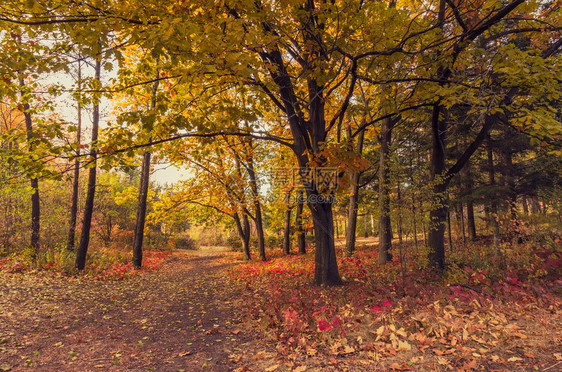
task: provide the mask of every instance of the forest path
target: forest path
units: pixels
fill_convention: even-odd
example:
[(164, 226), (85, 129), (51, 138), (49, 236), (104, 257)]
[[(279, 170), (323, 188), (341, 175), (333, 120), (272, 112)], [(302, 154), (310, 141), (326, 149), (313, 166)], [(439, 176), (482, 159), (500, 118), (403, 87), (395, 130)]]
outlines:
[(244, 327), (239, 316), (241, 306), (236, 302), (239, 297), (236, 288), (228, 283), (223, 271), (230, 265), (220, 261), (220, 251), (204, 251), (197, 253), (175, 252), (160, 269), (118, 281), (96, 281), (67, 278), (39, 278), (35, 275), (17, 274), (0, 279), (0, 371), (34, 370), (39, 371), (120, 371), (125, 370), (182, 371), (210, 371), (249, 370), (244, 365), (242, 355), (255, 352), (266, 345), (256, 346), (256, 334)]

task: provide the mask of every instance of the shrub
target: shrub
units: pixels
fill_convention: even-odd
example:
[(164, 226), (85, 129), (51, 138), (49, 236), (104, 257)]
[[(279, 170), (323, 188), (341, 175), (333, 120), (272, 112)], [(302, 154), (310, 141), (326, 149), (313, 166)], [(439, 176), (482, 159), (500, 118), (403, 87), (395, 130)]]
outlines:
[(270, 248), (278, 248), (282, 247), (283, 243), (283, 238), (282, 236), (278, 236), (272, 235), (266, 237), (266, 246)]
[(193, 250), (197, 250), (198, 248), (197, 244), (194, 239), (193, 239), (187, 234), (184, 235), (176, 237), (175, 242), (175, 249)]
[(226, 240), (226, 245), (232, 249), (234, 251), (241, 251), (242, 247), (242, 241), (240, 237), (236, 235), (229, 235)]

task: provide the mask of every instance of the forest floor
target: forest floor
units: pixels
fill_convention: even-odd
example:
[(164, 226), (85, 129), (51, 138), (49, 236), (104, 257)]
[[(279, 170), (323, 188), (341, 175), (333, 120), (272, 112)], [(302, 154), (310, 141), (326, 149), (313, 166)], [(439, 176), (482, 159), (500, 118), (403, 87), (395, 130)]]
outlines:
[[(387, 293), (392, 300), (366, 309), (365, 316), (350, 315), (351, 322), (359, 325), (367, 333), (353, 336), (353, 343), (347, 343), (337, 334), (348, 332), (347, 340), (354, 331), (336, 322), (346, 318), (326, 315), (337, 297), (344, 301), (348, 295), (358, 297), (354, 281), (336, 289), (318, 289), (309, 285), (271, 287), (252, 278), (263, 278), (263, 272), (255, 277), (256, 270), (262, 270), (276, 282), (287, 267), (274, 266), (283, 263), (298, 268), (297, 260), (310, 260), (305, 256), (294, 256), (290, 259), (272, 260), (267, 263), (240, 263), (235, 255), (218, 249), (173, 253), (160, 269), (118, 280), (95, 280), (71, 276), (55, 276), (40, 272), (0, 274), (0, 371), (222, 371), (294, 371), (450, 370), (543, 371), (562, 371), (560, 304), (556, 299), (540, 303), (533, 300), (515, 308), (509, 303), (493, 303), (481, 298), (464, 301), (463, 293), (430, 299), (422, 305), (420, 293), (408, 299)], [(310, 309), (321, 298), (327, 301), (321, 310), (310, 314), (313, 328), (291, 317), (299, 312), (295, 301), (310, 301)], [(406, 323), (415, 317), (419, 323), (433, 322), (435, 326), (413, 330), (412, 326), (401, 328), (402, 317)], [(288, 326), (307, 344), (284, 336), (282, 328)], [(277, 305), (273, 310), (254, 303), (254, 299)], [(262, 324), (265, 318), (273, 322), (277, 315), (280, 332), (275, 331), (275, 324)], [(249, 274), (247, 282), (236, 276)]]
[[(0, 371), (119, 371), (123, 370), (184, 371), (227, 371), (245, 367), (245, 355), (265, 355), (267, 347), (251, 329), (244, 326), (237, 290), (226, 282), (222, 270), (231, 265), (219, 262), (220, 253), (212, 252), (195, 253), (176, 252), (169, 258), (161, 269), (117, 281), (96, 281), (73, 278), (41, 276), (36, 273), (20, 273), (2, 277), (0, 281)], [(259, 361), (249, 358), (254, 366)]]

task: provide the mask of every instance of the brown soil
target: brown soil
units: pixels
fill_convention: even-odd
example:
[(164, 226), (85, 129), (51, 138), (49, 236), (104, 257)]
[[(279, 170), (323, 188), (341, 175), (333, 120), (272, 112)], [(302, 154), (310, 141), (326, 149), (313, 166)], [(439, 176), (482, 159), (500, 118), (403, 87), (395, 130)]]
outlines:
[(241, 322), (237, 290), (226, 282), (222, 272), (227, 265), (221, 264), (216, 253), (193, 255), (175, 253), (160, 270), (139, 275), (120, 281), (95, 281), (70, 278), (42, 277), (40, 273), (18, 274), (0, 277), (0, 371), (121, 371), (125, 370), (182, 371), (224, 371), (249, 369), (246, 355), (258, 353), (268, 345), (257, 345), (257, 336)]

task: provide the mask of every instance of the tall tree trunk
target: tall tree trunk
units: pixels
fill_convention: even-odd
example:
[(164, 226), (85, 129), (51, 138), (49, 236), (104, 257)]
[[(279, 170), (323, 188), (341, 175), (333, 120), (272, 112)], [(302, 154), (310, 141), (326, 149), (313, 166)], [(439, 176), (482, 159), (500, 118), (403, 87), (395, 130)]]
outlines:
[(477, 237), (476, 230), (474, 212), (474, 206), (473, 201), (469, 199), (466, 204), (467, 208), (467, 221), (468, 233), (470, 240), (475, 241)]
[(460, 218), (462, 236), (463, 240), (463, 244), (467, 245), (466, 244), (466, 233), (465, 228), (464, 211), (464, 207), (461, 201), (458, 205), (457, 210), (458, 215), (459, 213), (459, 220)]
[[(491, 215), (491, 219), (493, 234), (493, 243), (497, 253), (500, 254), (499, 247), (500, 235), (498, 217), (499, 219), (497, 201), (495, 197), (491, 197), (490, 209)], [(495, 180), (495, 173), (493, 157), (492, 146), (490, 139), (489, 138), (487, 149), (487, 155), (489, 174), (489, 186), (494, 187), (496, 183)]]
[(466, 188), (467, 200), (466, 204), (467, 210), (467, 220), (468, 234), (471, 240), (475, 241), (477, 237), (476, 230), (474, 214), (474, 206), (472, 197), (473, 191), (473, 183), (472, 174), (470, 168), (470, 162), (467, 162), (465, 169), (465, 175), (466, 183), (465, 181)]
[[(30, 185), (32, 190), (31, 201), (31, 232), (30, 245), (33, 250), (33, 259), (35, 260), (39, 251), (40, 229), (40, 207), (39, 186), (37, 177), (32, 177), (30, 180)], [(33, 127), (29, 103), (25, 101), (22, 104), (26, 130), (26, 134), (30, 156), (34, 150), (33, 139)], [(23, 89), (25, 85), (24, 79), (20, 75), (19, 80), (20, 88), (20, 94), (23, 100), (25, 96)]]
[[(265, 240), (263, 224), (263, 219), (261, 209), (261, 204), (259, 199), (259, 195), (257, 181), (255, 173), (254, 164), (253, 154), (249, 154), (248, 163), (248, 168), (247, 168), (250, 181), (250, 188), (252, 193), (255, 212), (255, 221), (254, 219), (258, 241), (258, 253), (261, 261), (266, 261), (265, 246)], [(253, 151), (252, 142), (251, 137), (249, 140), (248, 138), (250, 151)]]
[(340, 239), (339, 238), (340, 236), (339, 225), (339, 220), (337, 214), (334, 219), (335, 226), (336, 238)]
[(367, 214), (366, 212), (363, 216), (364, 228), (364, 238), (368, 238), (369, 234), (368, 233), (368, 225)]
[(510, 149), (509, 149), (504, 152), (504, 159), (506, 172), (505, 175), (505, 184), (507, 191), (507, 199), (509, 206), (510, 217), (509, 230), (509, 234), (511, 238), (516, 240), (519, 244), (523, 241), (520, 235), (520, 222), (518, 217), (516, 185), (515, 184), (513, 164), (512, 153)]
[(448, 236), (449, 250), (452, 254), (453, 250), (452, 232), (451, 230), (451, 219), (450, 215), (451, 213), (449, 209), (447, 211), (447, 220)]
[(379, 138), (380, 145), (379, 172), (379, 264), (383, 265), (387, 263), (392, 257), (389, 252), (392, 246), (392, 234), (390, 214), (390, 197), (389, 193), (390, 185), (390, 149), (392, 133), (392, 122), (391, 118), (386, 118), (382, 120), (381, 130)]
[(539, 203), (538, 198), (537, 196), (533, 196), (531, 199), (531, 213), (533, 214), (537, 214), (541, 212), (540, 204)]
[(403, 241), (402, 235), (403, 235), (402, 217), (402, 213), (401, 202), (402, 204), (401, 195), (401, 191), (400, 182), (398, 182), (397, 185), (397, 194), (398, 224), (398, 232), (399, 244), (402, 245)]
[(290, 255), (291, 235), (291, 214), (290, 199), (291, 191), (289, 190), (285, 195), (285, 213), (284, 230), (283, 251), (285, 255)]
[(236, 224), (237, 230), (241, 239), (242, 243), (243, 259), (248, 262), (251, 258), (250, 249), (250, 226), (249, 222), (248, 217), (243, 211), (242, 213), (242, 222), (239, 215), (237, 212), (233, 216)]
[(527, 201), (527, 197), (528, 196), (524, 195), (522, 197), (522, 202), (523, 212), (525, 216), (528, 216), (529, 214), (529, 209)]
[(299, 254), (306, 254), (306, 239), (305, 232), (303, 226), (302, 216), (304, 204), (303, 193), (300, 189), (297, 193), (297, 199), (296, 222), (297, 239), (298, 251)]
[[(348, 210), (348, 233), (346, 237), (346, 247), (345, 251), (347, 257), (352, 256), (355, 249), (356, 237), (357, 221), (358, 205), (360, 172), (353, 172), (350, 176), (350, 194)], [(364, 130), (359, 133), (357, 145), (355, 152), (361, 156), (363, 149), (364, 135), (365, 131)], [(348, 137), (351, 138), (351, 127), (348, 125)]]
[[(143, 155), (137, 203), (137, 207), (135, 224), (135, 228), (133, 240), (133, 263), (135, 267), (140, 269), (142, 265), (144, 232), (147, 206), (147, 200), (150, 176), (151, 154), (149, 151), (145, 151)], [(155, 80), (152, 91), (152, 95), (150, 105), (150, 111), (155, 110), (157, 101), (157, 96), (159, 84), (159, 71), (157, 71)]]
[(347, 221), (348, 219), (347, 226), (346, 242), (345, 255), (350, 258), (353, 255), (355, 247), (356, 239), (357, 215), (358, 209), (357, 201), (358, 197), (357, 196), (358, 189), (351, 185), (352, 190), (350, 193), (348, 212)]
[(424, 242), (424, 246), (427, 246), (428, 244), (426, 227), (425, 220), (425, 213), (423, 206), (423, 201), (420, 196), (419, 203), (419, 205), (421, 220), (422, 229)]
[[(282, 52), (277, 47), (273, 47), (269, 50), (262, 53), (262, 57), (270, 61), (276, 67), (270, 70), (273, 79), (278, 89), (282, 102), (284, 112), (288, 120), (293, 139), (292, 149), (297, 159), (300, 169), (307, 172), (312, 161), (321, 169), (326, 166), (326, 160), (323, 156), (321, 146), (325, 143), (327, 135), (327, 129), (325, 117), (325, 106), (324, 87), (317, 82), (312, 74), (307, 80), (308, 96), (307, 103), (305, 108), (297, 97), (293, 83), (284, 61)], [(337, 285), (342, 283), (339, 275), (335, 251), (332, 207), (331, 200), (324, 202), (323, 190), (319, 190), (317, 182), (304, 182), (307, 195), (307, 202), (314, 222), (315, 254), (315, 269), (314, 282), (318, 285)], [(311, 41), (310, 45), (318, 45), (322, 38), (314, 32), (310, 33), (304, 32), (305, 37)], [(311, 52), (321, 59), (322, 52), (316, 49)], [(314, 2), (309, 2), (306, 7), (312, 12)], [(310, 29), (307, 24), (306, 29)]]
[(135, 227), (133, 241), (133, 263), (135, 267), (140, 269), (142, 265), (144, 229), (146, 216), (147, 203), (147, 199), (149, 184), (151, 153), (147, 150), (143, 155), (138, 196)]
[(344, 218), (344, 237), (346, 240), (347, 242), (348, 230), (348, 225), (347, 227), (348, 218)]
[[(80, 243), (79, 244), (75, 263), (75, 267), (79, 270), (83, 270), (85, 267), (87, 251), (89, 245), (90, 233), (94, 204), (96, 185), (97, 159), (97, 142), (100, 117), (99, 112), (99, 98), (96, 98), (93, 110), (92, 132), (90, 162), (93, 164), (89, 170), (87, 193), (82, 224)], [(101, 58), (96, 58), (95, 69), (95, 81), (99, 84), (100, 82), (101, 68)]]
[[(79, 98), (77, 105), (77, 125), (76, 142), (77, 146), (76, 153), (76, 158), (74, 162), (74, 174), (73, 179), (71, 208), (69, 222), (69, 226), (67, 244), (67, 251), (74, 251), (75, 247), (76, 219), (77, 221), (78, 207), (79, 179), (80, 173), (80, 163), (79, 159), (80, 155), (81, 133), (82, 125), (82, 104)], [(78, 76), (77, 80), (78, 84), (78, 92), (81, 93), (82, 83), (81, 63), (79, 60), (78, 65)]]
[(415, 199), (415, 195), (416, 194), (412, 193), (412, 204), (411, 202), (412, 214), (413, 232), (414, 244), (416, 251), (418, 250), (418, 246), (417, 229), (416, 218), (417, 218), (416, 214)]
[(445, 135), (447, 127), (447, 120), (441, 117), (442, 108), (439, 104), (435, 104), (433, 108), (432, 119), (432, 141), (431, 164), (431, 178), (433, 185), (432, 195), (434, 199), (432, 207), (430, 211), (430, 221), (428, 241), (429, 249), (428, 257), (430, 266), (442, 272), (445, 268), (445, 255), (444, 240), (445, 224), (447, 212), (447, 202), (446, 198), (447, 184), (444, 178), (446, 170), (445, 157), (446, 146), (445, 145)]

